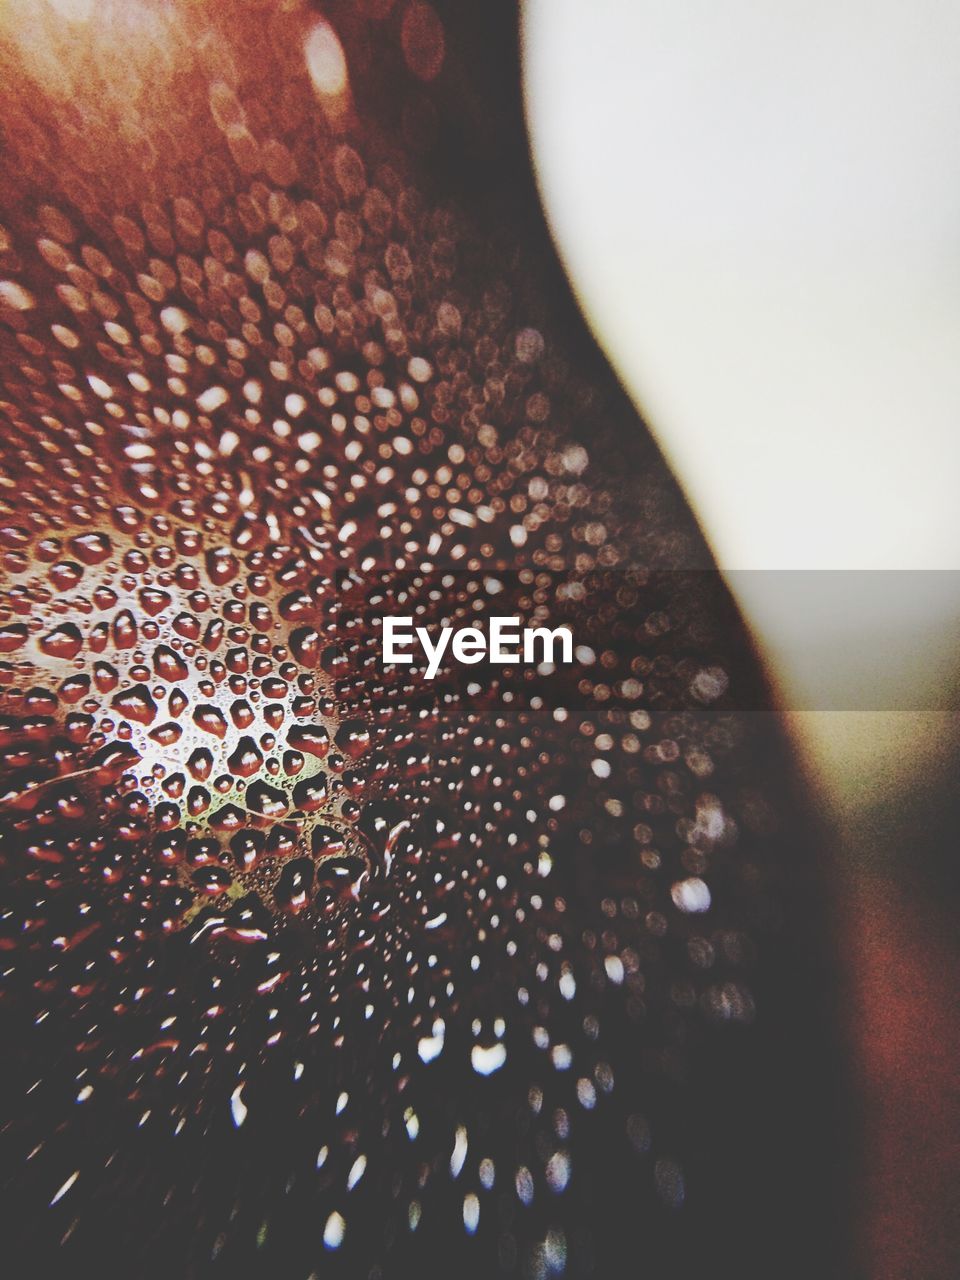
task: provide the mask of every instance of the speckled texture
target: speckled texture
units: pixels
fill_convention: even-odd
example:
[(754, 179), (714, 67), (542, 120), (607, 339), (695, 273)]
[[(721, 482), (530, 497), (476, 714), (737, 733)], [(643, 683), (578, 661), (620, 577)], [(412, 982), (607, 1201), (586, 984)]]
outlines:
[[(792, 773), (747, 640), (661, 458), (589, 342), (563, 288), (524, 173), (517, 103), (494, 92), (512, 73), (508, 8), (481, 17), (388, 1), (315, 13), (303, 4), (149, 5), (11, 4), (2, 20), (4, 182), (0, 234), (0, 533), (4, 586), (0, 617), (1, 1000), (10, 1073), (2, 1147), (15, 1276), (51, 1275), (93, 1258), (105, 1276), (628, 1276), (756, 1275), (831, 1274), (829, 1067), (819, 929), (808, 907), (812, 840), (791, 797)], [(457, 624), (496, 612), (574, 628), (578, 661), (557, 671), (445, 665), (436, 681), (378, 662), (383, 612)]]

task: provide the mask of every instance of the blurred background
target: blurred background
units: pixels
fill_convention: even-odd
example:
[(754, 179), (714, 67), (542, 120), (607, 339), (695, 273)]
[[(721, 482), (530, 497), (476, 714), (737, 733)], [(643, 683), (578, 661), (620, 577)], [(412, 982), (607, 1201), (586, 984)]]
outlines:
[(651, 0), (525, 0), (524, 9), (525, 96), (538, 182), (556, 242), (588, 321), (672, 464), (758, 641), (810, 778), (834, 832), (833, 872), (844, 962), (841, 993), (862, 1111), (857, 1230), (865, 1275), (890, 1278), (951, 1276), (956, 1265), (960, 1026), (954, 989), (958, 907), (957, 673), (960, 668), (960, 506), (955, 499), (960, 463), (960, 9), (941, 0), (753, 3)]

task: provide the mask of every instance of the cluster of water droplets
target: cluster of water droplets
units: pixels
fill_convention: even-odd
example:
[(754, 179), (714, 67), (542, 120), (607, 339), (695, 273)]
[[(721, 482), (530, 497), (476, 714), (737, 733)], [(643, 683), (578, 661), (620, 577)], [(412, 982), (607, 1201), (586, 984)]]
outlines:
[[(682, 1085), (687, 1055), (717, 1028), (751, 1023), (752, 923), (767, 926), (767, 861), (777, 818), (745, 759), (748, 725), (730, 708), (730, 650), (743, 642), (713, 581), (670, 573), (704, 554), (659, 460), (615, 390), (578, 375), (517, 247), (416, 185), (414, 162), (439, 126), (429, 89), (445, 62), (444, 28), (431, 7), (374, 5), (371, 65), (390, 67), (401, 133), (351, 125), (350, 61), (332, 28), (293, 4), (271, 11), (265, 47), (250, 16), (188, 44), (165, 27), (180, 86), (172, 146), (139, 97), (102, 163), (83, 138), (71, 164), (69, 113), (57, 97), (8, 88), (11, 139), (24, 161), (0, 225), (0, 484), (0, 756), (5, 900), (0, 920), (3, 996), (25, 1040), (14, 1074), (28, 1110), (10, 1126), (25, 1203), (53, 1204), (64, 1240), (85, 1235), (130, 1177), (141, 1188), (134, 1217), (156, 1201), (189, 1220), (190, 1252), (223, 1265), (283, 1238), (297, 1255), (348, 1254), (386, 1267), (425, 1232), (440, 1257), (453, 1237), (485, 1240), (489, 1268), (535, 1276), (588, 1271), (598, 1151), (609, 1143), (618, 1181), (667, 1211), (683, 1204), (682, 1125), (659, 1127), (647, 1104)], [(383, 666), (380, 622), (395, 613), (432, 628), (502, 615), (573, 628), (578, 648), (571, 668), (469, 667)], [(172, 1169), (210, 1159), (212, 1182), (190, 1209)], [(116, 109), (79, 87), (96, 135)], [(19, 85), (40, 75), (23, 54)]]

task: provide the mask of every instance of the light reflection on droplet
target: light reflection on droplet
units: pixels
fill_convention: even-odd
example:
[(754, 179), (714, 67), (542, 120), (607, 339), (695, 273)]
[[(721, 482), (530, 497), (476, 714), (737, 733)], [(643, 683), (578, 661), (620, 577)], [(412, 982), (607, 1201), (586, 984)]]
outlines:
[(230, 1103), (231, 1107), (231, 1112), (234, 1124), (238, 1128), (242, 1126), (246, 1119), (248, 1114), (248, 1109), (242, 1097), (242, 1085), (238, 1085), (231, 1095)]
[(346, 1226), (345, 1219), (337, 1210), (330, 1214), (324, 1227), (323, 1240), (326, 1247), (332, 1250), (338, 1249), (343, 1242)]
[(710, 908), (711, 902), (710, 890), (704, 881), (696, 877), (692, 877), (672, 885), (671, 896), (675, 906), (682, 912), (693, 914), (706, 912)]
[(471, 1193), (464, 1198), (463, 1209), (463, 1215), (464, 1225), (468, 1233), (473, 1234), (475, 1233), (479, 1224), (480, 1210), (480, 1206), (478, 1198), (475, 1194)]
[(450, 1173), (452, 1178), (456, 1179), (462, 1170), (465, 1162), (468, 1149), (468, 1137), (466, 1127), (458, 1126), (455, 1137), (454, 1147), (450, 1160)]
[(336, 33), (329, 23), (321, 19), (312, 28), (305, 41), (304, 50), (310, 76), (317, 92), (326, 97), (338, 97), (346, 91), (348, 76), (346, 60), (342, 46)]
[(489, 1047), (474, 1045), (471, 1051), (471, 1063), (474, 1071), (479, 1075), (488, 1076), (499, 1070), (504, 1065), (507, 1055), (506, 1047), (501, 1043), (497, 1043)]

